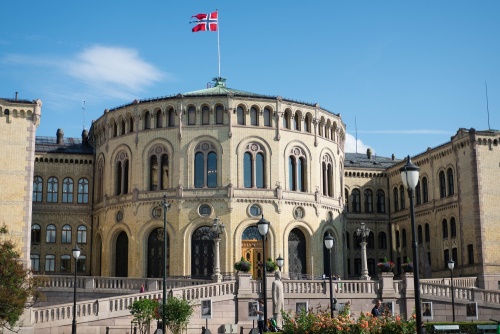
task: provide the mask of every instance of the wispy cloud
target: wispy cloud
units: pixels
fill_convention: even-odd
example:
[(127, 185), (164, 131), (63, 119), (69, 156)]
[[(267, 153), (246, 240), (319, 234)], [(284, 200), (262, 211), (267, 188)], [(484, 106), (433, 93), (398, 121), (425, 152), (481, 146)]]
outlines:
[(447, 131), (443, 130), (419, 129), (416, 129), (414, 130), (358, 130), (358, 133), (381, 134), (407, 134), (412, 135), (417, 134), (421, 134), (426, 135), (424, 134), (437, 135), (450, 134), (454, 134), (454, 132)]
[[(359, 139), (357, 141), (357, 146), (356, 143), (356, 138), (352, 135), (348, 133), (346, 133), (345, 152), (352, 153), (362, 153), (366, 152), (368, 148), (372, 148), (370, 146), (366, 145)], [(376, 151), (372, 149), (373, 153)]]

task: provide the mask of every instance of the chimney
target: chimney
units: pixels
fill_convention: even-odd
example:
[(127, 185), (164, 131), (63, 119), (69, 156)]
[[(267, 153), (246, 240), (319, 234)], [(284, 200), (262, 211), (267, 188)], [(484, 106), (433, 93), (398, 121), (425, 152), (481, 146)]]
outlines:
[(57, 144), (62, 145), (64, 144), (64, 133), (62, 129), (58, 129), (56, 134), (57, 140)]
[(372, 155), (372, 151), (369, 147), (367, 150), (367, 158), (370, 159), (371, 159)]
[(15, 92), (15, 99), (17, 102), (18, 98), (18, 92)]
[(88, 146), (89, 143), (88, 138), (88, 132), (85, 128), (82, 132), (82, 143), (84, 146)]
[(392, 154), (392, 159), (394, 162), (395, 158), (395, 154)]

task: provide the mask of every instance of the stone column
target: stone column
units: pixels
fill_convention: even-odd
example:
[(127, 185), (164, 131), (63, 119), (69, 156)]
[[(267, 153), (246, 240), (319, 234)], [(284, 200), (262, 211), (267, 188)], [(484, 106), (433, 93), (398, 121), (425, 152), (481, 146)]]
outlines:
[(360, 280), (370, 280), (370, 276), (368, 275), (367, 260), (366, 248), (367, 242), (363, 240), (360, 244), (361, 246), (361, 256), (362, 264), (361, 275)]

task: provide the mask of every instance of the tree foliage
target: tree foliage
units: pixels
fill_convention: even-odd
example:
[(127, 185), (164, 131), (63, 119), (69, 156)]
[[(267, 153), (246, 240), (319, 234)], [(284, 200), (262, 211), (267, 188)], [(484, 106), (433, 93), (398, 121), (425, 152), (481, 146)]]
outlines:
[(141, 334), (146, 334), (150, 326), (151, 321), (155, 318), (157, 308), (160, 306), (157, 300), (153, 300), (145, 298), (141, 299), (136, 301), (129, 307), (130, 313), (134, 316), (134, 320), (137, 324), (139, 326), (139, 330)]
[[(5, 328), (11, 329), (18, 324), (20, 318), (23, 313), (25, 307), (29, 307), (39, 299), (40, 295), (39, 289), (41, 282), (32, 275), (30, 270), (26, 268), (20, 260), (19, 255), (15, 249), (15, 245), (11, 240), (3, 239), (0, 240), (0, 333), (3, 333)], [(0, 228), (0, 236), (7, 235), (7, 228), (4, 226)]]
[(184, 299), (170, 296), (167, 301), (165, 308), (165, 321), (166, 327), (168, 327), (173, 334), (180, 334), (183, 328), (188, 324), (189, 320), (193, 314), (194, 310), (190, 302)]

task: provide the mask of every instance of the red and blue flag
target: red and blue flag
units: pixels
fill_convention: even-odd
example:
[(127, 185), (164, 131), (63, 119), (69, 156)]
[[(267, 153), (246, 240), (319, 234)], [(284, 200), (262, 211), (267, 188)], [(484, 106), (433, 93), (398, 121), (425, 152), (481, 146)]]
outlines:
[(197, 19), (197, 21), (190, 22), (193, 23), (197, 23), (195, 27), (192, 28), (192, 32), (207, 31), (217, 31), (218, 21), (218, 11), (207, 14), (198, 14), (191, 17), (193, 17)]

